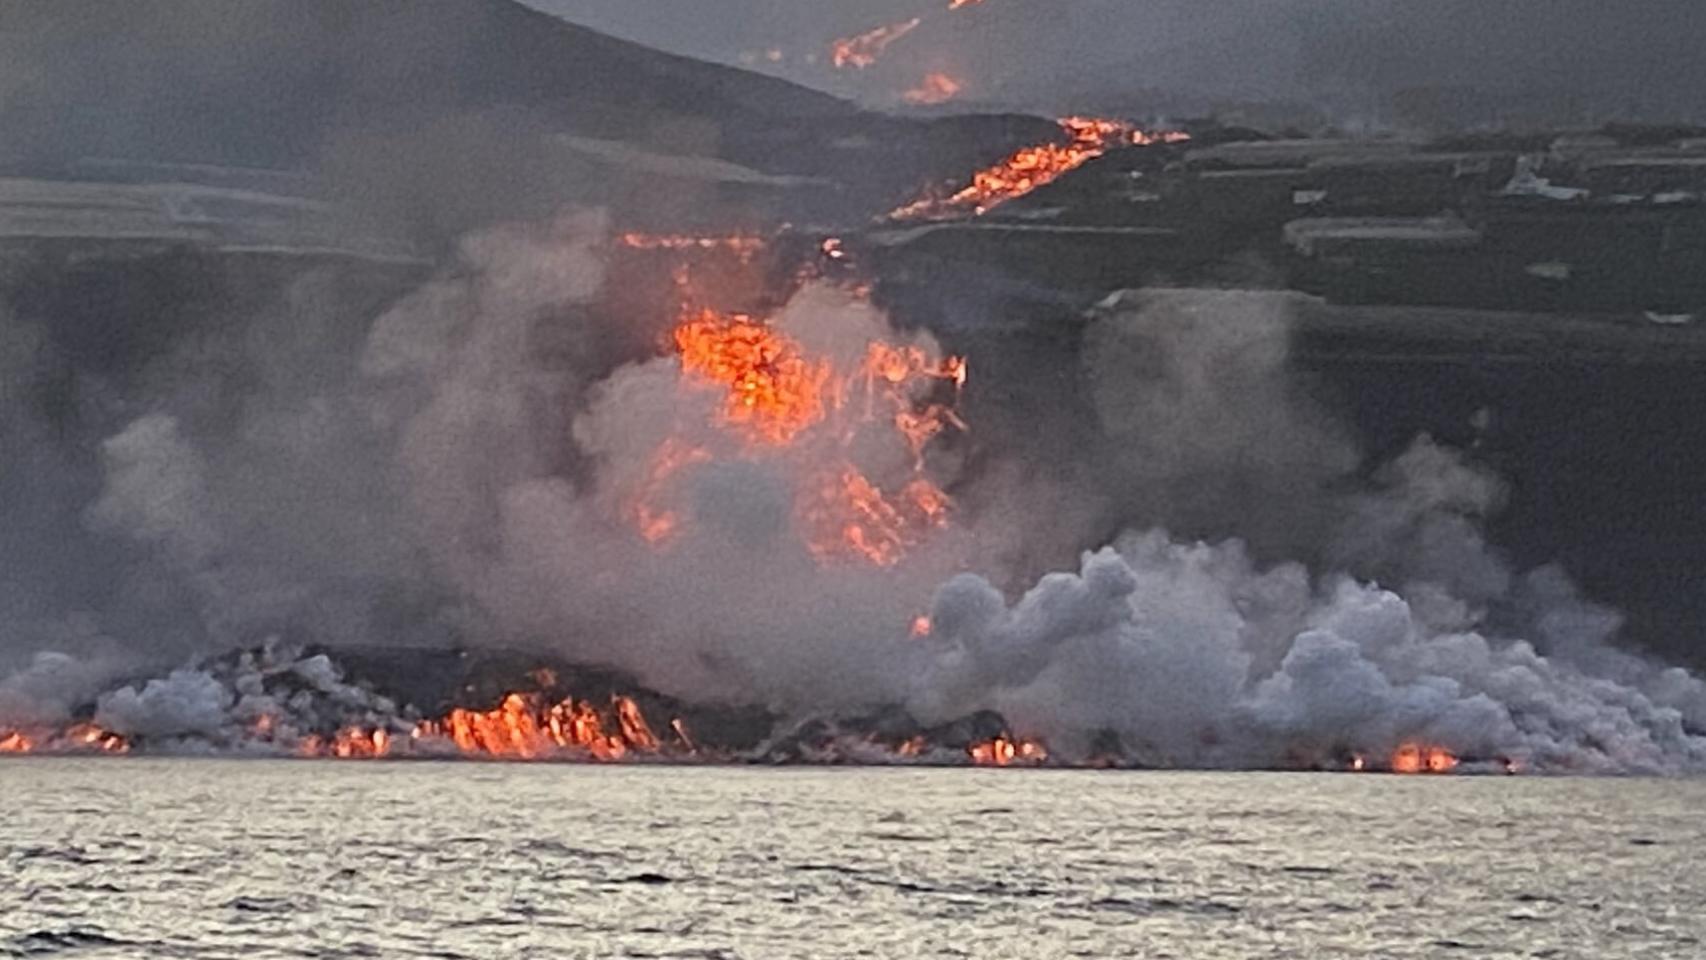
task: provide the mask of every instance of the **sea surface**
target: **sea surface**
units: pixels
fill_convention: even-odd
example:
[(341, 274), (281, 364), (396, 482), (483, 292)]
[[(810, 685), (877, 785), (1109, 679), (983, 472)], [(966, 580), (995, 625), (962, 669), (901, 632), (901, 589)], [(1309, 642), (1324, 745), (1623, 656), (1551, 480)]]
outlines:
[(84, 760), (21, 758), (0, 763), (0, 956), (245, 958), (314, 957), (549, 958), (1063, 957), (1220, 958), (1447, 957), (1706, 958), (1706, 781), (883, 769), (750, 769), (208, 760)]

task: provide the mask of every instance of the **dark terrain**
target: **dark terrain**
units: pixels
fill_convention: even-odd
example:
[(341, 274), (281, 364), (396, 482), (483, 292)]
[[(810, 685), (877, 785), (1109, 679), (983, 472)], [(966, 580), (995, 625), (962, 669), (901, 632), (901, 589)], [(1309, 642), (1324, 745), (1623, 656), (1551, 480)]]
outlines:
[[(876, 114), (780, 81), (658, 53), (566, 24), (505, 0), (126, 0), (0, 1), (0, 312), (48, 331), (57, 373), (7, 396), (57, 425), (49, 442), (91, 494), (99, 485), (88, 446), (130, 415), (124, 399), (151, 362), (185, 340), (313, 281), (337, 307), (322, 332), (357, 350), (364, 320), (428, 276), (463, 231), (584, 203), (607, 207), (619, 225), (661, 229), (795, 229), (802, 238), (845, 233), (902, 321), (932, 327), (998, 385), (1018, 351), (1070, 396), (1083, 311), (1117, 289), (1157, 285), (1295, 289), (1320, 296), (1297, 320), (1296, 358), (1315, 392), (1354, 427), (1372, 461), (1394, 453), (1423, 431), (1476, 452), (1510, 482), (1509, 507), (1492, 522), (1493, 539), (1524, 566), (1559, 560), (1599, 599), (1630, 613), (1632, 638), (1677, 660), (1706, 664), (1706, 510), (1706, 442), (1698, 413), (1706, 388), (1706, 229), (1703, 130), (1633, 128), (1562, 142), (1553, 130), (1523, 139), (1437, 144), (1276, 143), (1269, 134), (1198, 124), (1195, 145), (1122, 150), (977, 223), (872, 226), (872, 219), (927, 184), (955, 178), (1056, 133), (1047, 119), (1003, 116), (911, 120)], [(1508, 192), (1522, 155), (1545, 155), (1540, 174), (1589, 194), (1570, 200)], [(76, 521), (77, 495), (58, 512), (15, 511), (33, 543)], [(41, 503), (44, 475), (25, 467), (0, 478), (8, 502)], [(997, 424), (1036, 399), (1016, 388), (973, 394)], [(71, 549), (39, 558), (43, 579), (82, 561)], [(1023, 453), (1029, 439), (996, 437)]]

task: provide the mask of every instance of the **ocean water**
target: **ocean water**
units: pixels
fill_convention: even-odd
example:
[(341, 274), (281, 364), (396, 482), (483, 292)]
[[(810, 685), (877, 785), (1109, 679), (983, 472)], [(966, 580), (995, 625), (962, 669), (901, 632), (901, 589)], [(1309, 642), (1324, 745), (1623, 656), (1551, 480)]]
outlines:
[(1428, 957), (1689, 958), (1706, 956), (1706, 781), (883, 769), (749, 769), (195, 760), (23, 758), (0, 763), (0, 956), (261, 958), (309, 957), (556, 958), (1053, 957), (1232, 958)]

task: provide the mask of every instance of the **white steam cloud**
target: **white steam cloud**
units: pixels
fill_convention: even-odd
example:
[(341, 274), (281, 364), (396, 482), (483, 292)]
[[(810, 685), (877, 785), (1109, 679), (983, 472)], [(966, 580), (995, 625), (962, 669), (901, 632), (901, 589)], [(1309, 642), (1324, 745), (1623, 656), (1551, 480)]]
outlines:
[[(607, 253), (603, 219), (581, 214), (538, 226), (497, 229), (464, 242), (458, 265), (376, 318), (359, 349), (328, 358), (289, 333), (319, 301), (311, 290), (228, 345), (262, 369), (261, 385), (233, 417), (212, 416), (197, 389), (167, 391), (98, 446), (102, 487), (82, 512), (90, 532), (139, 553), (127, 603), (184, 597), (201, 651), (248, 647), (277, 632), (314, 641), (478, 643), (549, 650), (573, 661), (621, 668), (657, 690), (689, 699), (760, 703), (788, 715), (903, 707), (927, 725), (990, 708), (1066, 757), (1085, 758), (1115, 741), (1126, 756), (1162, 766), (1325, 764), (1421, 741), (1472, 759), (1506, 759), (1547, 771), (1672, 772), (1706, 768), (1706, 683), (1616, 648), (1617, 617), (1577, 596), (1560, 570), (1512, 571), (1479, 532), (1504, 495), (1498, 480), (1424, 438), (1351, 496), (1341, 493), (1357, 461), (1341, 430), (1290, 388), (1286, 299), (1234, 294), (1153, 294), (1107, 304), (1086, 339), (1082, 462), (1053, 479), (934, 454), (928, 468), (963, 504), (953, 523), (888, 567), (818, 560), (796, 530), (795, 493), (826, 465), (815, 442), (756, 450), (713, 423), (719, 394), (684, 384), (673, 356), (614, 366), (595, 346), (620, 319), (601, 312)], [(330, 662), (275, 653), (177, 672), (100, 696), (95, 721), (121, 734), (232, 744), (254, 723), (307, 729), (346, 719), (407, 731), (395, 705), (343, 680)], [(875, 338), (941, 352), (926, 336), (895, 333), (879, 310), (830, 286), (808, 286), (775, 318), (778, 329), (849, 369)], [(0, 685), (0, 724), (64, 719), (109, 675), (45, 653)], [(659, 547), (643, 541), (627, 511), (669, 441), (708, 452), (647, 492), (682, 518), (678, 535)], [(898, 482), (913, 465), (898, 437), (873, 431), (835, 449), (879, 483)], [(1129, 529), (1070, 570), (1015, 588), (1037, 559), (1092, 544), (1114, 526)], [(1228, 529), (1211, 543), (1170, 537), (1167, 528)], [(83, 633), (125, 633), (110, 615)], [(932, 619), (928, 638), (909, 635), (921, 613)]]

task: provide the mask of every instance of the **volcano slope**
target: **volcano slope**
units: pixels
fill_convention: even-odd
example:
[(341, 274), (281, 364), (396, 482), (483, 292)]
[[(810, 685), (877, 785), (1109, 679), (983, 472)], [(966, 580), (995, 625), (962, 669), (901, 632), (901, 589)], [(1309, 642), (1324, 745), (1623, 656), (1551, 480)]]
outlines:
[(843, 101), (774, 79), (663, 53), (602, 35), (505, 0), (389, 0), (352, 4), (329, 0), (139, 0), (133, 3), (81, 0), (50, 4), (3, 0), (0, 14), (0, 121), (8, 132), (0, 151), (0, 168), (30, 175), (92, 177), (88, 159), (311, 172), (339, 197), (428, 228), (452, 231), (570, 200), (688, 215), (755, 219), (778, 204), (794, 217), (863, 211), (906, 190), (1036, 134), (1040, 122), (1014, 116), (911, 121), (861, 111)]

